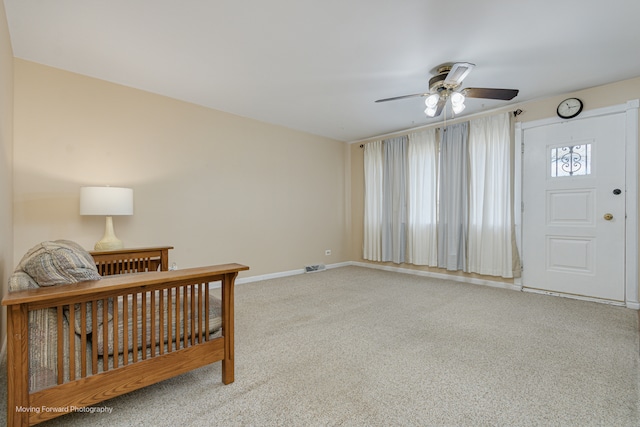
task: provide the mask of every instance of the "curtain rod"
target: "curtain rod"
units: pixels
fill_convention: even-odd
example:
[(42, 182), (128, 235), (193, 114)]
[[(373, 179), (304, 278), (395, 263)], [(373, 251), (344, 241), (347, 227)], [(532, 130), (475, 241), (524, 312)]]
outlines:
[[(385, 134), (364, 139), (365, 140), (354, 141), (349, 144), (363, 142), (358, 146), (363, 149), (365, 144), (377, 140), (393, 136), (401, 136), (409, 133), (415, 131), (432, 127), (440, 127), (441, 123), (436, 124), (428, 125), (408, 129), (401, 131)], [(461, 121), (465, 121), (469, 119), (486, 113), (487, 115), (491, 112), (486, 112), (480, 113), (473, 114), (464, 118), (457, 119), (453, 119), (454, 123), (457, 123)], [(519, 108), (510, 112), (515, 118), (525, 112)], [(493, 111), (499, 112), (499, 110), (495, 110)]]

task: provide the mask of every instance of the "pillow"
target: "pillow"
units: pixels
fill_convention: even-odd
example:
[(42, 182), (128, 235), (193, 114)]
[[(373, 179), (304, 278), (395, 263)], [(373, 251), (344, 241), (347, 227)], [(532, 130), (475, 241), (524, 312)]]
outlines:
[(34, 247), (24, 256), (19, 265), (22, 270), (34, 279), (39, 286), (50, 286), (76, 283), (91, 280), (98, 280), (102, 277), (98, 273), (94, 260), (88, 252), (75, 242), (62, 240), (46, 241)]
[[(96, 267), (95, 262), (89, 253), (77, 243), (66, 240), (44, 241), (30, 249), (20, 262), (18, 268), (27, 274), (41, 287), (69, 284), (92, 280), (97, 280), (101, 279)], [(80, 304), (75, 304), (75, 315), (74, 328), (77, 335), (82, 332)], [(93, 330), (92, 321), (92, 308), (91, 303), (86, 303), (87, 311), (86, 333), (90, 334)], [(102, 313), (103, 303), (100, 299), (97, 304), (98, 326), (102, 324), (104, 318)], [(112, 320), (112, 301), (108, 303), (108, 320)], [(69, 320), (68, 308), (64, 308), (65, 317)]]

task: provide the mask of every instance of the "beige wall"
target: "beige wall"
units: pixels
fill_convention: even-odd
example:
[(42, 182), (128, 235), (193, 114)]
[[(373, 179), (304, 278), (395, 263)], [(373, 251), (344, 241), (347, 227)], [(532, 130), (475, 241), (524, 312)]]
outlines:
[[(556, 108), (560, 101), (570, 96), (575, 96), (581, 98), (585, 105), (585, 110), (598, 108), (625, 103), (626, 101), (640, 98), (640, 77), (624, 81), (549, 98), (528, 102), (513, 106), (509, 110), (521, 109), (525, 112), (517, 117), (518, 121), (527, 122), (556, 116)], [(364, 183), (363, 150), (359, 146), (368, 140), (351, 144), (350, 148), (351, 170), (351, 232), (350, 259), (365, 262), (362, 258), (363, 232)], [(400, 265), (385, 263), (390, 266), (435, 272), (447, 274), (446, 270), (415, 266), (406, 264)], [(507, 282), (512, 282), (512, 280), (490, 277), (482, 277), (489, 280)], [(450, 273), (448, 274), (465, 275), (462, 273)], [(480, 277), (475, 275), (468, 275), (474, 277)]]
[[(176, 262), (179, 268), (230, 262), (242, 263), (252, 267), (243, 277), (300, 269), (309, 264), (348, 261), (348, 244), (346, 195), (348, 145), (344, 143), (256, 121), (22, 60), (15, 59), (14, 225), (16, 262), (31, 247), (41, 241), (60, 238), (73, 239), (90, 250), (104, 231), (104, 217), (81, 217), (78, 212), (79, 188), (84, 185), (128, 186), (134, 189), (134, 216), (114, 218), (115, 231), (127, 246), (174, 245), (169, 262)], [(325, 256), (325, 249), (332, 249), (332, 255)]]
[[(4, 296), (8, 289), (8, 278), (13, 269), (13, 218), (12, 214), (13, 202), (12, 158), (13, 146), (13, 56), (3, 2), (0, 6), (0, 295)], [(6, 310), (3, 306), (0, 312), (0, 356), (2, 355), (6, 341)]]

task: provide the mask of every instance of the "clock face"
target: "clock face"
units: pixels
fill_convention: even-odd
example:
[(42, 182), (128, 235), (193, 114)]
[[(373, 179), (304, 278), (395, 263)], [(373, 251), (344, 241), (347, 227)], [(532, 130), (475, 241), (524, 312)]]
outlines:
[(557, 110), (557, 115), (562, 118), (566, 119), (576, 117), (582, 111), (583, 105), (582, 101), (576, 98), (569, 98), (559, 103)]

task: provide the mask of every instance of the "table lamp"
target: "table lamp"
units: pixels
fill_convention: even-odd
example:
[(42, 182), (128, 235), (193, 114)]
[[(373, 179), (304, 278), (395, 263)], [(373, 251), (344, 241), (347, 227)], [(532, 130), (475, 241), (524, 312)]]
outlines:
[(100, 241), (96, 243), (94, 249), (103, 251), (121, 249), (124, 247), (123, 242), (115, 236), (112, 217), (118, 215), (133, 215), (133, 190), (130, 188), (112, 187), (81, 187), (80, 192), (80, 215), (102, 215), (106, 216), (106, 223), (104, 236)]

